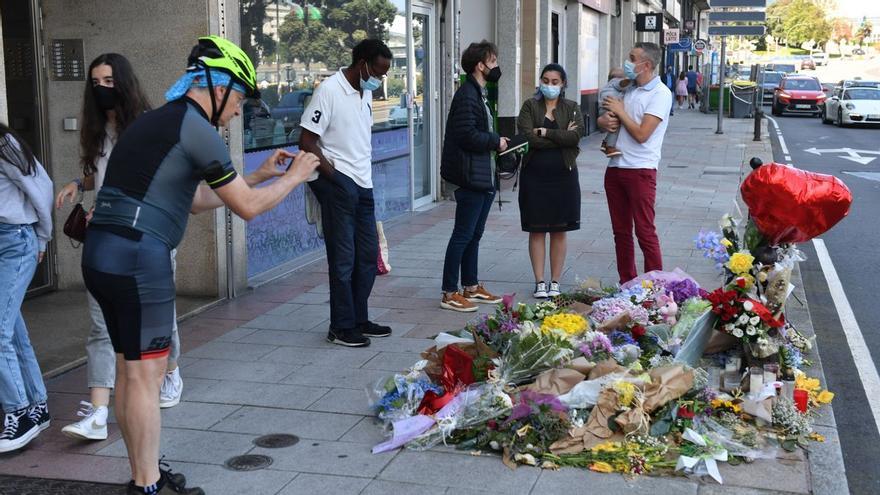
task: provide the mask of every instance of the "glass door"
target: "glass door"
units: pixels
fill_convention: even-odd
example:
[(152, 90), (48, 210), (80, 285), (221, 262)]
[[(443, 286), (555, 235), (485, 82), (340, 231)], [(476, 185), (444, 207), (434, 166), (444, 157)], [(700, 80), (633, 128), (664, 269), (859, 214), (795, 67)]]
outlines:
[(413, 70), (410, 112), (411, 120), (411, 140), (413, 144), (412, 162), (413, 166), (413, 207), (417, 208), (434, 201), (436, 186), (436, 124), (436, 96), (434, 42), (433, 7), (429, 5), (418, 5), (414, 4), (412, 8), (412, 41), (413, 49), (411, 53)]

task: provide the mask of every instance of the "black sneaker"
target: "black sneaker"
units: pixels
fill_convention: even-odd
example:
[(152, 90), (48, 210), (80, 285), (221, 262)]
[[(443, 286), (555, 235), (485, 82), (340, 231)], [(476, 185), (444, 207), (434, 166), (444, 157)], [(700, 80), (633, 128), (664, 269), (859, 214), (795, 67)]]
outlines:
[[(169, 475), (170, 471), (160, 469), (160, 479), (158, 483), (158, 490), (152, 493), (156, 495), (173, 495), (177, 494), (192, 495), (205, 495), (205, 491), (198, 487), (185, 488), (185, 475), (177, 473), (172, 473)], [(132, 479), (127, 486), (127, 493), (130, 495), (138, 494), (143, 495), (145, 492), (142, 487), (137, 487)], [(184, 479), (184, 484), (180, 484), (175, 481), (177, 479)]]
[(28, 414), (31, 420), (39, 427), (40, 433), (50, 427), (51, 417), (49, 413), (47, 402), (44, 401), (28, 408)]
[(25, 446), (39, 434), (40, 430), (39, 426), (31, 419), (28, 407), (17, 411), (5, 414), (3, 430), (0, 434), (0, 452), (7, 452), (19, 449)]
[(370, 339), (364, 336), (356, 329), (348, 329), (340, 330), (331, 328), (328, 333), (327, 340), (331, 343), (351, 347), (365, 347), (370, 345)]
[(159, 467), (160, 475), (165, 477), (175, 486), (180, 488), (184, 488), (186, 484), (186, 477), (181, 473), (174, 473), (171, 469), (169, 464), (164, 461), (164, 454), (159, 461)]
[(368, 337), (374, 337), (381, 338), (390, 336), (392, 333), (392, 329), (388, 326), (380, 325), (370, 321), (368, 321), (359, 325), (358, 329), (363, 336)]

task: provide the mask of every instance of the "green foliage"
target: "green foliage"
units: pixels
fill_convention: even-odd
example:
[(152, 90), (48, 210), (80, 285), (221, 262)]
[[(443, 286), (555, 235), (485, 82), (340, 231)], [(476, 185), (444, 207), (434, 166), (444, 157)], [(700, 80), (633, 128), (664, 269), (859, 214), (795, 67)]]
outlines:
[(832, 36), (832, 25), (826, 18), (826, 13), (824, 8), (813, 0), (780, 0), (767, 8), (767, 17), (766, 24), (768, 33), (778, 41), (783, 39), (787, 45), (798, 47), (805, 42), (813, 40), (819, 45), (823, 46)]
[(862, 22), (855, 34), (854, 39), (860, 46), (862, 46), (866, 38), (870, 37), (873, 31), (873, 27), (872, 22), (864, 18)]

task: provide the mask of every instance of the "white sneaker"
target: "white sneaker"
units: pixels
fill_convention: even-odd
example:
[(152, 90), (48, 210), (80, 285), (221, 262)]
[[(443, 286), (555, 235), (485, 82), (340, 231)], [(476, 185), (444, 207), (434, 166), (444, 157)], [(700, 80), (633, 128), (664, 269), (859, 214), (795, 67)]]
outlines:
[(160, 408), (169, 408), (178, 404), (181, 398), (183, 386), (178, 367), (165, 375), (160, 392)]
[(548, 298), (548, 293), (546, 287), (546, 283), (542, 281), (535, 284), (535, 290), (532, 297), (539, 299)]
[(547, 292), (547, 296), (550, 297), (556, 297), (560, 295), (561, 295), (560, 287), (559, 283), (555, 281), (551, 281), (549, 290)]
[(100, 406), (96, 408), (90, 402), (84, 401), (80, 402), (81, 408), (76, 414), (84, 419), (63, 427), (61, 432), (67, 436), (75, 439), (98, 440), (106, 440), (108, 436), (107, 420), (109, 412), (107, 406)]

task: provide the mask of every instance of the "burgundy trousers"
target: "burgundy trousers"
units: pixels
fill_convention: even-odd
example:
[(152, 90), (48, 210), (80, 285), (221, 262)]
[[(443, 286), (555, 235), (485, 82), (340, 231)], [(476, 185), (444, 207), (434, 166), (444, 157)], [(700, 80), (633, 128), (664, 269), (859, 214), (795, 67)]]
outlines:
[(637, 276), (633, 238), (633, 227), (644, 257), (644, 271), (662, 270), (662, 254), (654, 223), (655, 214), (656, 182), (657, 171), (653, 169), (624, 169), (616, 167), (608, 167), (605, 174), (604, 183), (614, 239), (617, 265), (620, 283), (630, 281)]

